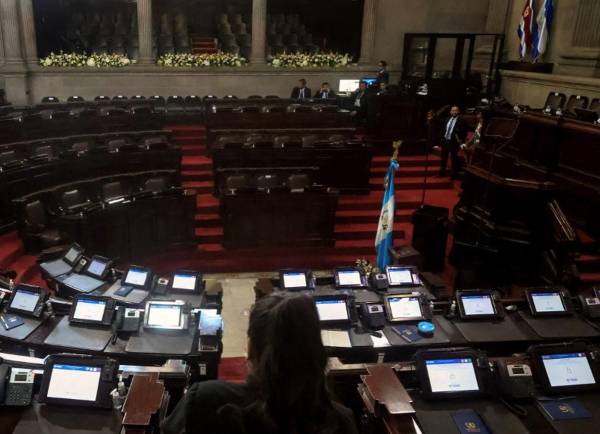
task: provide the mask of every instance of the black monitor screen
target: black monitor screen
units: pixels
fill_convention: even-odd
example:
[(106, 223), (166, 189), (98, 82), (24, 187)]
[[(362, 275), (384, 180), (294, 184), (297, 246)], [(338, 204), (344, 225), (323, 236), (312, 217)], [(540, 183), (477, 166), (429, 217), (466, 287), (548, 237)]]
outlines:
[(463, 295), (460, 297), (464, 310), (465, 316), (476, 316), (495, 315), (495, 311), (493, 302), (492, 297), (488, 294), (481, 294), (479, 295)]
[(89, 299), (84, 298), (76, 301), (75, 310), (73, 314), (73, 319), (78, 320), (96, 322), (102, 322), (107, 303), (103, 300), (99, 300)]
[(77, 259), (80, 253), (76, 248), (72, 247), (67, 251), (67, 252), (64, 257), (64, 259), (70, 263), (74, 263)]
[(301, 288), (305, 288), (308, 286), (307, 277), (305, 272), (284, 272), (282, 276), (283, 280), (283, 288), (288, 289)]
[(556, 291), (557, 292), (531, 292), (531, 298), (535, 311), (539, 313), (562, 313), (567, 312), (563, 302), (560, 292)]
[(140, 287), (145, 287), (147, 279), (149, 274), (147, 270), (140, 268), (135, 268), (131, 267), (128, 271), (124, 281), (125, 284), (128, 285)]
[(88, 366), (64, 364), (57, 364), (53, 366), (47, 394), (47, 398), (63, 399), (94, 402), (98, 396), (99, 385), (101, 380), (102, 368), (98, 366)]
[(192, 291), (196, 289), (197, 279), (198, 278), (196, 274), (176, 273), (173, 277), (172, 285), (172, 289), (179, 290)]
[(87, 272), (98, 277), (101, 277), (105, 271), (108, 265), (108, 263), (97, 259), (92, 259), (87, 269)]
[(338, 281), (340, 286), (362, 286), (362, 278), (360, 272), (357, 270), (339, 270), (335, 272), (337, 273)]
[(37, 305), (40, 298), (40, 292), (30, 291), (25, 289), (17, 288), (14, 296), (10, 305), (10, 308), (27, 312), (33, 312)]
[(404, 267), (388, 267), (387, 270), (388, 280), (390, 286), (401, 286), (405, 285), (409, 286), (414, 284), (414, 282), (411, 269)]

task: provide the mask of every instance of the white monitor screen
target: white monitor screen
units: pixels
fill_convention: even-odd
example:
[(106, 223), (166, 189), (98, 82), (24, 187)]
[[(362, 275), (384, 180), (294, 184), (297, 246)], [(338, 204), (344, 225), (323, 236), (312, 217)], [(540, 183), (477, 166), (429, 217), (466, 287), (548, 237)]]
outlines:
[(93, 259), (91, 263), (89, 265), (87, 270), (88, 272), (89, 273), (99, 277), (103, 274), (108, 264), (106, 262), (100, 261), (96, 259)]
[(179, 290), (188, 290), (193, 291), (196, 287), (197, 276), (188, 274), (175, 274), (173, 277), (172, 288)]
[(565, 307), (562, 301), (561, 296), (559, 292), (542, 292), (538, 293), (532, 293), (531, 296), (534, 305), (535, 311), (539, 313), (552, 312), (565, 312)]
[(347, 305), (345, 300), (317, 300), (316, 303), (318, 314), (321, 321), (345, 321), (349, 319)]
[(464, 295), (460, 297), (464, 308), (464, 312), (466, 316), (487, 315), (494, 315), (495, 313), (494, 307), (492, 299), (490, 295)]
[(182, 307), (179, 305), (154, 303), (150, 305), (150, 308), (148, 314), (148, 320), (147, 322), (148, 326), (169, 328), (180, 326), (182, 317)]
[(596, 383), (589, 362), (585, 353), (568, 353), (564, 354), (560, 354), (542, 355), (542, 360), (549, 382), (552, 387), (590, 385)]
[(130, 268), (125, 278), (125, 284), (128, 285), (138, 286), (142, 287), (145, 286), (148, 275), (148, 271), (142, 269)]
[(73, 318), (79, 320), (92, 321), (97, 322), (101, 322), (103, 319), (106, 306), (106, 302), (102, 300), (84, 299), (79, 299), (76, 303), (75, 312), (74, 310)]
[(422, 318), (423, 315), (421, 310), (420, 301), (419, 297), (389, 297), (388, 300), (389, 306), (391, 310), (390, 314), (393, 319), (399, 319)]
[(58, 364), (53, 366), (47, 394), (48, 398), (66, 399), (71, 400), (89, 401), (91, 402), (96, 401), (101, 377), (102, 368), (94, 366), (66, 365), (60, 365)]
[(340, 286), (362, 286), (362, 281), (360, 272), (357, 270), (349, 270), (345, 271), (337, 271), (338, 280)]
[(359, 87), (360, 80), (358, 79), (343, 79), (339, 81), (339, 84), (338, 91), (344, 93), (350, 93), (356, 91)]
[(427, 373), (431, 387), (432, 393), (479, 391), (479, 387), (476, 376), (472, 359), (470, 358), (462, 359), (448, 359), (426, 360), (426, 365)]
[(17, 288), (15, 295), (10, 306), (12, 309), (16, 309), (28, 312), (33, 312), (39, 300), (40, 296), (38, 292), (21, 289)]
[(305, 272), (292, 272), (288, 273), (283, 273), (283, 286), (285, 289), (294, 288), (307, 288), (307, 278)]
[(73, 263), (77, 258), (79, 254), (79, 251), (73, 247), (68, 250), (69, 251), (65, 254), (64, 258), (71, 263)]
[(405, 268), (389, 267), (388, 272), (389, 285), (392, 286), (407, 285), (411, 285), (415, 282), (413, 282), (412, 272), (410, 268)]

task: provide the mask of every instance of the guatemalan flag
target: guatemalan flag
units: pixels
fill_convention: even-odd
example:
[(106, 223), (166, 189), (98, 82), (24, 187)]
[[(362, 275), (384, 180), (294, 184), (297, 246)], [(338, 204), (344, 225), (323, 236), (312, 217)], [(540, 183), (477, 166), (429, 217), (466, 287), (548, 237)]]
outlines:
[(534, 20), (533, 17), (534, 11), (533, 0), (526, 0), (521, 19), (517, 32), (520, 39), (519, 53), (521, 60), (526, 56), (527, 50), (531, 45), (532, 41), (533, 27)]
[(532, 57), (535, 62), (545, 53), (547, 47), (549, 36), (549, 30), (552, 24), (554, 12), (554, 7), (553, 0), (544, 0), (542, 7), (539, 12), (536, 19), (536, 24), (532, 39)]
[(375, 244), (377, 255), (377, 265), (379, 269), (383, 271), (386, 266), (390, 264), (390, 255), (389, 250), (393, 245), (393, 233), (395, 209), (395, 190), (394, 181), (395, 171), (398, 169), (399, 165), (396, 159), (392, 159), (384, 181), (384, 193)]

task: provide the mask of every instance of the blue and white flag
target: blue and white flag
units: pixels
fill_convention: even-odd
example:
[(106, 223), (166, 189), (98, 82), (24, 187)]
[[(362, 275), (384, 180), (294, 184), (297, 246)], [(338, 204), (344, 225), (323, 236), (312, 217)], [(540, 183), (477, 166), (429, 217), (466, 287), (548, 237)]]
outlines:
[(386, 266), (390, 264), (390, 254), (389, 250), (393, 245), (393, 234), (395, 210), (395, 189), (394, 180), (395, 172), (399, 166), (398, 162), (394, 159), (392, 159), (385, 178), (384, 189), (384, 193), (375, 244), (377, 255), (377, 265), (379, 269), (383, 271)]
[(533, 19), (534, 9), (533, 0), (526, 0), (524, 8), (522, 13), (521, 18), (517, 31), (518, 36), (520, 41), (519, 48), (519, 55), (521, 60), (523, 60), (528, 50), (531, 46), (531, 42), (533, 30), (534, 17)]
[(545, 0), (536, 18), (536, 24), (532, 39), (532, 57), (535, 62), (546, 52), (549, 36), (549, 31), (553, 22), (554, 8), (553, 0)]

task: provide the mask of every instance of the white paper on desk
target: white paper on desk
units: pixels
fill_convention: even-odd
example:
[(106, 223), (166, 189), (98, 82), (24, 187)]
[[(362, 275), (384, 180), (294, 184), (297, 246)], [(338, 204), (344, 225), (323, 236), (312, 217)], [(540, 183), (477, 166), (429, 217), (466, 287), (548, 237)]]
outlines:
[(381, 333), (381, 337), (379, 337), (372, 335), (370, 336), (373, 344), (374, 349), (375, 348), (387, 347), (391, 346), (391, 345), (385, 334)]
[(352, 347), (348, 331), (336, 330), (321, 330), (321, 334), (323, 345), (327, 347), (348, 348)]

